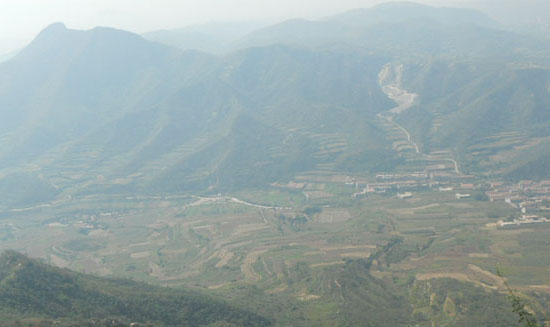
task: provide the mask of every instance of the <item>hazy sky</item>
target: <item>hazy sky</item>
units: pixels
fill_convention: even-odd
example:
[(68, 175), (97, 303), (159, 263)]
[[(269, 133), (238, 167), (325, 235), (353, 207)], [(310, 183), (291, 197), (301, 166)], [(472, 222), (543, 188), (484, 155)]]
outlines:
[[(317, 18), (353, 8), (368, 7), (388, 0), (0, 0), (0, 53), (12, 48), (21, 46), (30, 40), (43, 28), (53, 22), (64, 22), (70, 28), (87, 29), (98, 25), (115, 27), (136, 32), (143, 32), (158, 29), (182, 27), (186, 25), (216, 21), (235, 21), (239, 20), (256, 21), (275, 21), (294, 17)], [(415, 2), (434, 2), (445, 3), (445, 0), (419, 0)]]

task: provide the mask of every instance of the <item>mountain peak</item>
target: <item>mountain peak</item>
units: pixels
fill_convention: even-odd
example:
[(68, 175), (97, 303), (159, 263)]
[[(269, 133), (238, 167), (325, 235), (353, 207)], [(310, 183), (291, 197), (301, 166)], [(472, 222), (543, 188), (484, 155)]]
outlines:
[(57, 34), (65, 32), (68, 30), (65, 24), (61, 22), (56, 22), (49, 25), (41, 31), (38, 35), (38, 36), (42, 35), (53, 34)]
[(44, 30), (65, 30), (67, 29), (66, 25), (62, 22), (55, 22), (47, 26)]
[(34, 39), (31, 43), (31, 45), (36, 43), (43, 44), (48, 44), (58, 39), (63, 37), (71, 31), (69, 30), (64, 23), (58, 22), (49, 25), (40, 32)]
[(23, 60), (36, 57), (44, 57), (46, 53), (58, 51), (60, 42), (61, 44), (77, 32), (67, 28), (64, 23), (57, 22), (49, 25), (45, 28), (23, 49), (19, 53), (14, 59), (17, 60)]

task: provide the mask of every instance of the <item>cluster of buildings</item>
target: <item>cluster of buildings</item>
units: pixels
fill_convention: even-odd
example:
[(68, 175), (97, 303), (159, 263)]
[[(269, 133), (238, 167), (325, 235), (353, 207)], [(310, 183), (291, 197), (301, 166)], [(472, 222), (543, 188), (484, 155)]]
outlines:
[(100, 213), (98, 214), (83, 214), (72, 217), (67, 216), (67, 217), (58, 218), (51, 222), (47, 224), (48, 227), (53, 228), (65, 227), (69, 226), (74, 228), (78, 228), (80, 233), (85, 234), (93, 230), (102, 229), (108, 229), (107, 225), (100, 221), (100, 218), (109, 217), (117, 217), (121, 215), (117, 213)]
[(504, 201), (513, 207), (520, 210), (522, 214), (521, 218), (508, 222), (499, 221), (500, 226), (529, 224), (536, 223), (546, 223), (550, 221), (547, 217), (550, 216), (550, 181), (522, 181), (518, 183), (511, 184), (500, 182), (489, 183), (492, 190), (485, 192), (491, 201)]
[(429, 190), (436, 190), (442, 192), (455, 192), (455, 196), (458, 200), (472, 198), (474, 192), (480, 193), (479, 189), (490, 189), (485, 193), (490, 201), (502, 201), (521, 211), (521, 216), (511, 221), (499, 221), (498, 225), (502, 227), (507, 226), (518, 226), (526, 224), (545, 223), (550, 223), (550, 181), (522, 181), (518, 183), (494, 182), (483, 184), (472, 175), (453, 174), (445, 171), (439, 172), (421, 172), (390, 174), (380, 174), (376, 176), (376, 181), (368, 182), (359, 182), (355, 180), (347, 184), (355, 184), (357, 192), (353, 194), (353, 198), (379, 193), (394, 193), (399, 199), (407, 199), (413, 197), (415, 192)]
[(412, 197), (414, 192), (433, 189), (443, 192), (459, 191), (464, 193), (456, 193), (457, 199), (467, 198), (472, 195), (467, 191), (476, 189), (474, 182), (475, 177), (468, 175), (460, 175), (443, 172), (414, 172), (410, 173), (388, 174), (377, 174), (375, 182), (355, 183), (357, 192), (353, 194), (353, 198), (375, 193), (381, 193), (396, 192), (399, 198), (404, 199)]
[(542, 223), (549, 223), (550, 219), (542, 217), (536, 216), (528, 216), (524, 215), (519, 219), (515, 219), (512, 221), (505, 221), (499, 220), (497, 224), (501, 227), (512, 226), (519, 226), (527, 224)]
[(547, 210), (550, 203), (550, 181), (542, 181), (538, 182), (532, 181), (522, 181), (516, 184), (509, 184), (501, 182), (496, 182), (490, 183), (491, 190), (486, 192), (487, 195), (491, 201), (504, 201), (516, 208), (521, 209), (525, 214), (527, 210)]
[(345, 184), (355, 184), (356, 191), (353, 195), (353, 199), (371, 194), (390, 193), (394, 194), (401, 199), (407, 199), (413, 197), (415, 192), (430, 190), (436, 190), (442, 192), (454, 192), (457, 199), (465, 199), (484, 194), (480, 190), (490, 189), (485, 193), (490, 201), (504, 201), (521, 212), (521, 216), (511, 221), (499, 221), (500, 226), (518, 225), (550, 222), (550, 180), (544, 181), (522, 181), (518, 183), (494, 182), (488, 183), (482, 183), (473, 175), (467, 175), (450, 170), (447, 165), (436, 165), (427, 167), (425, 171), (420, 172), (385, 174), (378, 174), (375, 181), (359, 181), (350, 178)]

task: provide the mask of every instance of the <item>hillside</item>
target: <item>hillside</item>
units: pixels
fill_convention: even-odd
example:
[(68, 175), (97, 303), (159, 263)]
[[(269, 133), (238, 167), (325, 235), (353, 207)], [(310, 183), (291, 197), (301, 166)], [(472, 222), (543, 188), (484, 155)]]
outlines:
[(42, 30), (28, 46), (8, 60), (0, 62), (0, 249), (17, 249), (0, 254), (0, 326), (123, 326), (432, 327), (517, 327), (517, 317), (507, 296), (512, 288), (540, 324), (550, 323), (550, 40), (504, 24), (479, 11), (393, 2), (364, 9), (357, 9), (316, 20), (296, 18), (268, 26), (239, 23), (216, 23), (141, 34), (105, 27), (77, 31), (57, 22)]
[[(289, 323), (299, 326), (312, 326), (316, 321), (320, 324), (336, 320), (345, 325), (384, 326), (403, 326), (413, 323), (419, 326), (426, 326), (434, 320), (444, 326), (484, 326), (498, 322), (498, 326), (514, 326), (514, 316), (508, 308), (508, 304), (502, 295), (449, 279), (436, 279), (429, 281), (417, 281), (409, 285), (396, 284), (387, 279), (374, 278), (361, 260), (350, 261), (340, 268), (316, 272), (303, 263), (293, 267), (284, 278), (284, 282), (299, 290), (306, 286), (304, 276), (314, 280), (308, 290), (320, 295), (326, 306), (340, 308), (336, 318), (329, 312), (320, 311), (316, 304), (308, 300), (285, 302), (284, 293), (274, 297), (244, 286), (235, 289), (230, 292), (231, 301), (253, 310), (259, 314), (241, 309), (224, 301), (192, 291), (179, 288), (164, 288), (126, 280), (101, 278), (52, 267), (12, 251), (5, 251), (0, 258), (0, 326), (80, 326), (84, 324), (92, 326), (198, 326), (282, 326)], [(312, 310), (319, 312), (317, 316), (309, 316)], [(275, 321), (263, 317), (274, 317)]]
[[(549, 105), (550, 70), (545, 66), (524, 67), (498, 62), (433, 60), (435, 61), (409, 65), (405, 75), (406, 88), (420, 95), (417, 104), (399, 118), (401, 123), (411, 129), (427, 152), (451, 148), (461, 160), (464, 168), (476, 173), (510, 176), (517, 178), (544, 178), (547, 174), (543, 164), (536, 163), (549, 153), (547, 147), (549, 134), (547, 127), (550, 122)], [(528, 165), (534, 169), (529, 172), (521, 167)], [(503, 71), (503, 65), (508, 68)]]
[(127, 326), (131, 323), (150, 326), (271, 326), (270, 321), (258, 315), (232, 307), (221, 301), (191, 291), (154, 287), (126, 280), (104, 279), (52, 267), (26, 257), (15, 252), (7, 251), (0, 258), (0, 326), (17, 326), (19, 322), (29, 323), (34, 326), (48, 326), (55, 321), (57, 326), (80, 326), (85, 323), (95, 326), (110, 326), (116, 322), (116, 326)]
[[(297, 173), (316, 169), (319, 164), (337, 168), (349, 156), (386, 148), (387, 144), (371, 117), (393, 104), (378, 87), (377, 75), (386, 58), (361, 52), (317, 51), (280, 46), (246, 49), (220, 58), (196, 51), (183, 52), (148, 41), (132, 33), (104, 28), (87, 31), (68, 30), (61, 24), (54, 24), (46, 29), (14, 59), (0, 65), (0, 111), (4, 117), (0, 142), (1, 167), (5, 176), (26, 176), (30, 178), (38, 172), (40, 180), (55, 186), (56, 193), (71, 194), (166, 192), (212, 189), (226, 190), (287, 180)], [(326, 138), (334, 139), (333, 143), (338, 145), (331, 156), (323, 149)], [(37, 199), (26, 204), (39, 203), (51, 195), (25, 197)], [(254, 154), (246, 150), (251, 148), (259, 149)]]

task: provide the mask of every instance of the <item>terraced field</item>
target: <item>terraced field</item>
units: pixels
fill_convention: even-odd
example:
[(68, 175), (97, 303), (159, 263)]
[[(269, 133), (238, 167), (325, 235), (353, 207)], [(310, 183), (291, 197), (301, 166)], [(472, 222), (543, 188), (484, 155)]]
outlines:
[(495, 290), (502, 290), (502, 284), (494, 274), (499, 263), (513, 284), (524, 290), (543, 290), (550, 287), (550, 255), (543, 250), (544, 232), (539, 229), (504, 230), (486, 226), (496, 221), (491, 217), (514, 214), (514, 209), (504, 204), (470, 200), (458, 200), (450, 193), (429, 191), (418, 193), (411, 199), (401, 200), (389, 195), (373, 195), (363, 199), (351, 199), (355, 188), (334, 176), (327, 176), (327, 181), (305, 184), (304, 192), (323, 186), (326, 198), (303, 197), (300, 203), (293, 201), (296, 191), (272, 189), (268, 206), (251, 202), (255, 197), (250, 192), (250, 199), (177, 197), (123, 198), (111, 201), (95, 198), (86, 198), (65, 203), (18, 212), (4, 213), (4, 223), (13, 227), (0, 244), (4, 248), (14, 248), (46, 260), (55, 265), (108, 276), (126, 276), (163, 285), (193, 285), (210, 288), (223, 295), (239, 285), (254, 285), (267, 294), (276, 294), (309, 303), (333, 294), (334, 289), (315, 293), (306, 290), (313, 286), (306, 280), (291, 286), (286, 279), (299, 267), (306, 267), (320, 276), (343, 266), (350, 260), (366, 260), (397, 235), (404, 241), (382, 259), (375, 261), (372, 273), (380, 278), (396, 278), (406, 280), (411, 274), (421, 281), (436, 278), (450, 278)]

